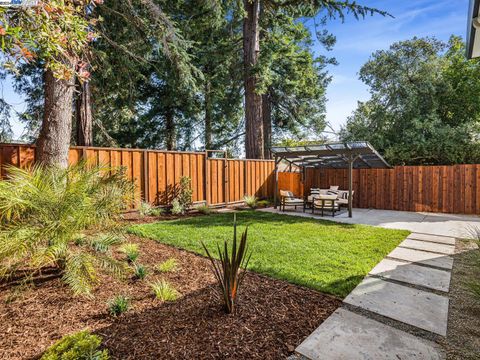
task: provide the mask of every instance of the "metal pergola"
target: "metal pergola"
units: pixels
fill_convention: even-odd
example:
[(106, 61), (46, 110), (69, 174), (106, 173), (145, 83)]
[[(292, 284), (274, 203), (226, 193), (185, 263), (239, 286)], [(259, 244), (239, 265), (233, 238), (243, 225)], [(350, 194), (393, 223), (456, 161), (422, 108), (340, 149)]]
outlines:
[(307, 168), (348, 169), (349, 193), (349, 200), (348, 205), (349, 217), (352, 217), (352, 185), (353, 187), (352, 175), (353, 169), (386, 168), (392, 168), (373, 147), (370, 143), (363, 141), (357, 141), (355, 142), (343, 142), (291, 147), (272, 147), (271, 151), (274, 156), (275, 162), (275, 182), (274, 203), (277, 208), (278, 179), (278, 166), (281, 161), (285, 161), (292, 165), (302, 168), (304, 175)]

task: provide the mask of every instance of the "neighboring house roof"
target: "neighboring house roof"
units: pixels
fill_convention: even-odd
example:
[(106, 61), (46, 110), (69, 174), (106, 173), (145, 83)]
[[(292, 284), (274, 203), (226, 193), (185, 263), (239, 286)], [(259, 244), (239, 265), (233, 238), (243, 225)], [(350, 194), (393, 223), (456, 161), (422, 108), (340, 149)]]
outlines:
[(480, 57), (480, 20), (479, 16), (480, 4), (480, 0), (470, 0), (467, 25), (467, 58), (471, 59), (472, 58)]

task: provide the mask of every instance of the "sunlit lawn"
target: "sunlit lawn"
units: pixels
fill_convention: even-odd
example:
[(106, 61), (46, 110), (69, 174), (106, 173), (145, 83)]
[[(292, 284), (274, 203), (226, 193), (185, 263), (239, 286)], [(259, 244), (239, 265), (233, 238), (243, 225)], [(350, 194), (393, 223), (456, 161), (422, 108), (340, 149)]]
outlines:
[[(354, 225), (253, 211), (242, 211), (237, 214), (238, 231), (243, 231), (248, 224), (248, 239), (250, 248), (253, 252), (248, 268), (253, 271), (332, 294), (344, 297), (358, 284), (367, 273), (408, 235), (409, 231), (386, 229), (361, 225)], [(212, 252), (216, 254), (217, 244), (232, 239), (233, 229), (233, 214), (225, 213), (206, 216), (138, 225), (133, 226), (130, 231), (135, 234), (206, 255), (201, 243), (202, 240)]]

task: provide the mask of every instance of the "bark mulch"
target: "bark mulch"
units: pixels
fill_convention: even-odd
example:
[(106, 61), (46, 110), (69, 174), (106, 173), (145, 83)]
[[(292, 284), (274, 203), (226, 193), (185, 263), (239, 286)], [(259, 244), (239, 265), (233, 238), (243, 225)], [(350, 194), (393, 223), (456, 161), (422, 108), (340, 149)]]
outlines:
[[(0, 359), (35, 359), (49, 346), (64, 335), (87, 328), (103, 337), (104, 344), (114, 359), (281, 359), (291, 354), (297, 345), (340, 305), (339, 299), (281, 281), (251, 273), (247, 274), (241, 291), (237, 312), (234, 316), (224, 314), (208, 260), (197, 255), (149, 240), (132, 238), (143, 250), (138, 262), (148, 266), (150, 273), (145, 280), (120, 282), (109, 278), (103, 278), (102, 285), (96, 290), (94, 299), (73, 297), (69, 289), (61, 283), (56, 273), (48, 270), (27, 287), (8, 283), (0, 284)], [(163, 278), (170, 282), (182, 295), (176, 302), (163, 303), (153, 297), (148, 284), (154, 280)], [(119, 293), (131, 298), (132, 309), (116, 318), (108, 315), (106, 301)], [(179, 262), (179, 271), (159, 275), (154, 270), (154, 265), (173, 257)]]
[(480, 281), (480, 251), (474, 242), (463, 241), (457, 240), (457, 252), (454, 258), (454, 265), (450, 287), (450, 296), (447, 341), (447, 359), (452, 360), (476, 360), (480, 359), (480, 296), (473, 295), (469, 287), (469, 283)]

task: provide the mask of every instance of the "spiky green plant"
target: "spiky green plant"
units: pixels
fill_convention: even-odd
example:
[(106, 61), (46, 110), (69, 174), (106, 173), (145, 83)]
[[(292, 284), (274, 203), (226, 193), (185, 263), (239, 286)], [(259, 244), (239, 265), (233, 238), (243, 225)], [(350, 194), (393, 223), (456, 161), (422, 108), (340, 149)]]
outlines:
[(200, 205), (195, 208), (195, 209), (201, 213), (205, 215), (208, 215), (214, 212), (214, 210), (208, 206), (206, 205)]
[(132, 263), (136, 261), (139, 256), (139, 251), (138, 244), (134, 243), (125, 243), (120, 247), (120, 251), (124, 253), (128, 262)]
[(141, 264), (135, 263), (133, 267), (135, 279), (142, 280), (147, 276), (148, 272), (147, 267)]
[(254, 196), (245, 195), (244, 197), (244, 201), (247, 206), (253, 209), (255, 209), (257, 206), (258, 199)]
[(108, 235), (95, 235), (99, 233), (106, 234), (118, 231), (120, 214), (131, 199), (133, 186), (125, 177), (123, 171), (103, 166), (89, 167), (83, 163), (64, 169), (51, 167), (35, 166), (29, 169), (7, 168), (8, 178), (0, 183), (0, 277), (5, 277), (14, 273), (19, 267), (30, 269), (33, 273), (46, 266), (54, 266), (58, 268), (67, 284), (71, 287), (75, 294), (91, 294), (91, 290), (98, 282), (98, 270), (105, 270), (117, 276), (124, 274), (125, 266), (112, 258), (109, 250), (111, 246), (119, 242), (118, 236)]
[(237, 247), (237, 233), (236, 216), (234, 213), (234, 229), (233, 240), (230, 254), (228, 248), (228, 242), (225, 240), (223, 250), (217, 245), (219, 261), (215, 260), (204, 243), (202, 242), (203, 247), (212, 264), (213, 272), (217, 281), (223, 297), (225, 309), (227, 313), (234, 313), (236, 301), (238, 294), (238, 290), (243, 280), (246, 273), (245, 269), (248, 265), (251, 255), (251, 251), (248, 255), (247, 236), (248, 227), (243, 233), (239, 244)]
[(156, 298), (162, 301), (173, 301), (177, 300), (180, 295), (178, 291), (171, 285), (166, 281), (162, 279), (163, 280), (160, 280), (150, 284), (153, 292)]
[(176, 271), (178, 267), (178, 263), (176, 259), (175, 258), (171, 258), (157, 265), (156, 270), (163, 273), (172, 272)]
[(100, 350), (102, 338), (97, 335), (90, 334), (90, 331), (85, 330), (69, 335), (65, 336), (45, 351), (40, 360), (108, 360), (109, 358), (108, 349)]
[(107, 304), (108, 310), (111, 316), (117, 316), (127, 311), (130, 307), (130, 299), (127, 297), (123, 295), (118, 295), (108, 301)]

